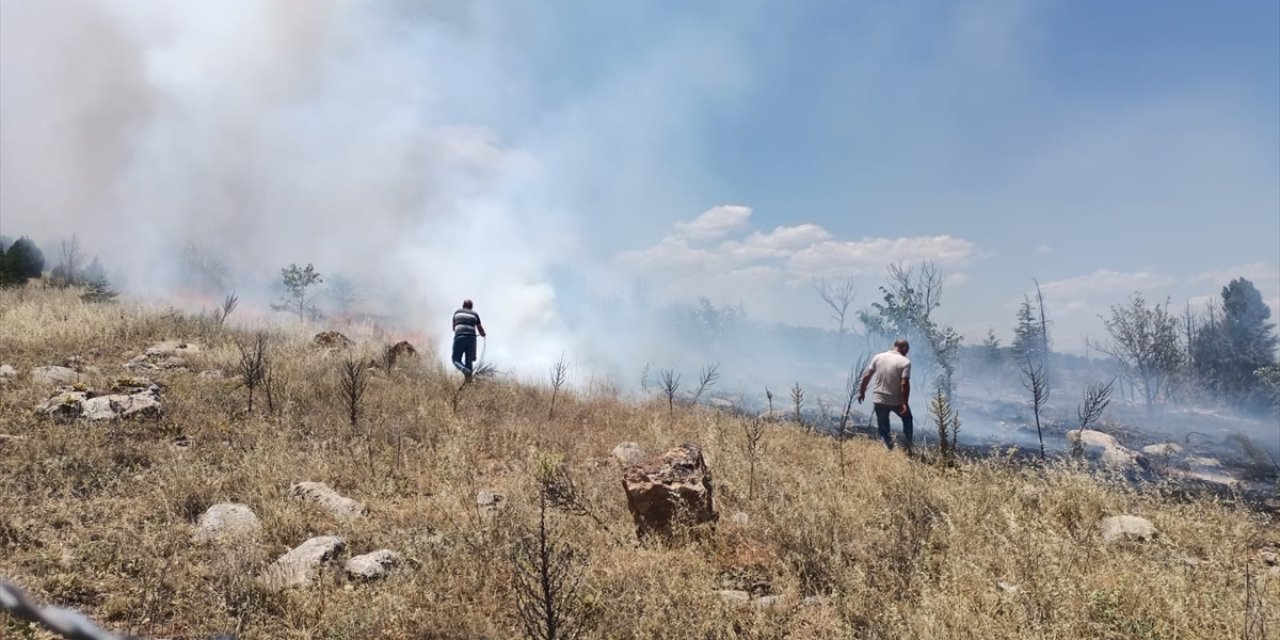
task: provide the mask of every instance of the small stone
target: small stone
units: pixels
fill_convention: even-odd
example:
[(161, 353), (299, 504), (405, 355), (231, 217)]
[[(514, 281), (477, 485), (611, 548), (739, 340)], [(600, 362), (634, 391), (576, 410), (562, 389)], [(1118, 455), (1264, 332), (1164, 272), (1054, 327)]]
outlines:
[(767, 609), (780, 606), (783, 602), (782, 596), (778, 595), (759, 596), (751, 601), (751, 607), (758, 609)]
[(16, 379), (17, 375), (17, 370), (12, 365), (4, 364), (0, 366), (0, 380), (9, 380)]
[(1003, 581), (997, 581), (997, 587), (1003, 592), (1013, 594), (1021, 593), (1021, 588), (1016, 585)]
[(736, 606), (744, 606), (750, 604), (751, 600), (750, 594), (745, 591), (737, 590), (718, 590), (714, 593), (725, 603)]
[(207, 370), (199, 372), (196, 376), (202, 379), (207, 379), (211, 380), (223, 378), (224, 374), (221, 370), (215, 370)]
[(483, 516), (491, 518), (497, 514), (506, 498), (503, 494), (487, 489), (482, 489), (477, 492), (476, 501), (477, 506)]
[(730, 519), (732, 523), (741, 526), (745, 526), (749, 525), (750, 519), (747, 513), (741, 512), (736, 512)]
[(348, 561), (345, 568), (348, 575), (354, 579), (372, 580), (385, 577), (391, 569), (401, 562), (402, 558), (399, 554), (386, 548), (366, 554), (353, 557)]
[(1113, 543), (1121, 541), (1145, 541), (1154, 540), (1159, 534), (1152, 523), (1144, 518), (1128, 515), (1107, 517), (1101, 521), (1100, 526), (1102, 539), (1106, 543)]

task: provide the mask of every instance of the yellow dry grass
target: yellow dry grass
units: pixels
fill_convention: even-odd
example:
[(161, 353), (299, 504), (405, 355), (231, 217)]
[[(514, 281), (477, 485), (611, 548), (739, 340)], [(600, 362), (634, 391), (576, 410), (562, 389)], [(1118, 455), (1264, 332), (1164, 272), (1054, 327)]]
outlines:
[[(767, 428), (758, 457), (755, 497), (749, 499), (743, 420), (706, 409), (633, 401), (607, 393), (562, 393), (549, 420), (550, 389), (495, 380), (470, 386), (454, 402), (458, 381), (429, 354), (372, 375), (361, 421), (352, 429), (337, 394), (337, 365), (349, 354), (313, 349), (305, 335), (273, 335), (271, 350), (278, 386), (277, 411), (268, 416), (261, 395), (251, 415), (233, 373), (245, 333), (221, 329), (206, 319), (115, 304), (87, 305), (65, 291), (0, 291), (0, 361), (17, 367), (22, 375), (0, 394), (0, 572), (43, 601), (79, 608), (112, 629), (152, 637), (197, 638), (233, 630), (243, 638), (519, 638), (510, 547), (537, 522), (537, 470), (558, 455), (590, 515), (551, 512), (554, 538), (583, 557), (584, 592), (575, 606), (591, 621), (590, 638), (1241, 638), (1248, 618), (1280, 629), (1280, 578), (1258, 561), (1259, 550), (1280, 545), (1275, 517), (1209, 499), (1174, 500), (1063, 465), (1034, 470), (994, 458), (943, 470), (915, 462), (863, 440), (848, 442), (843, 479), (832, 440), (781, 424)], [(702, 445), (714, 478), (716, 505), (722, 516), (714, 535), (683, 545), (637, 544), (612, 447), (631, 440), (654, 453), (687, 441)], [(130, 356), (165, 338), (194, 341), (203, 347), (188, 370), (153, 375), (165, 384), (165, 416), (158, 422), (57, 425), (37, 417), (31, 409), (51, 393), (26, 375), (30, 368), (80, 356), (87, 385), (104, 389)], [(355, 585), (334, 570), (311, 588), (269, 594), (252, 580), (272, 559), (313, 535), (344, 536), (351, 555), (389, 547), (410, 559), (386, 581)], [(221, 501), (248, 503), (263, 521), (258, 542), (225, 550), (190, 543), (191, 525), (206, 507)], [(318, 480), (369, 506), (367, 516), (346, 522), (286, 497), (290, 484)], [(1103, 545), (1097, 529), (1101, 517), (1130, 513), (1150, 519), (1163, 534), (1156, 542)], [(714, 594), (719, 588), (782, 596), (774, 608), (735, 607)], [(486, 522), (474, 506), (480, 488), (508, 496), (498, 517)], [(40, 637), (23, 624), (0, 616), (3, 637)], [(362, 360), (377, 358), (381, 344), (359, 344), (354, 350)], [(1252, 599), (1245, 590), (1246, 565), (1258, 584)], [(197, 376), (206, 368), (224, 371), (223, 379)], [(729, 520), (738, 511), (750, 516), (746, 525)]]

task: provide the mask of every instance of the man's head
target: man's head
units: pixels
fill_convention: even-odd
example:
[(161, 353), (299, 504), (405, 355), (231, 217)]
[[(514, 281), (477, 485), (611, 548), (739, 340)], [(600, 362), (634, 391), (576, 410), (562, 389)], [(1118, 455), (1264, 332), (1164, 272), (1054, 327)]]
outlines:
[(909, 344), (907, 340), (903, 339), (897, 339), (894, 344), (894, 349), (902, 355), (904, 356), (908, 354), (909, 350)]
[(473, 307), (473, 301), (469, 299), (465, 299), (462, 304), (463, 309), (472, 309)]

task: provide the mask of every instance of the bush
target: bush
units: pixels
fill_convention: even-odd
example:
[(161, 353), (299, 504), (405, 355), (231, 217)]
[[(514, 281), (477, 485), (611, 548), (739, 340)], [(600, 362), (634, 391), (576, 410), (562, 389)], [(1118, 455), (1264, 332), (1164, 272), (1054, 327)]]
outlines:
[(0, 286), (17, 286), (24, 285), (28, 279), (40, 277), (43, 272), (45, 261), (43, 253), (30, 238), (23, 236), (16, 241), (0, 254)]

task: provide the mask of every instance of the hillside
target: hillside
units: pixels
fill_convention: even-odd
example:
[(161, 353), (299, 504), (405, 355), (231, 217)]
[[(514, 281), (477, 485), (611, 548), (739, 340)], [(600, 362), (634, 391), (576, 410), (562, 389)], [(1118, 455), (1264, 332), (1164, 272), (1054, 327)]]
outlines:
[[(221, 327), (208, 318), (118, 304), (83, 304), (71, 291), (0, 290), (0, 361), (16, 372), (0, 386), (0, 574), (43, 602), (77, 608), (112, 630), (152, 638), (201, 638), (231, 631), (241, 638), (521, 638), (518, 561), (538, 530), (540, 486), (554, 498), (546, 513), (550, 542), (571, 552), (569, 577), (582, 580), (575, 597), (557, 602), (588, 638), (1261, 638), (1280, 627), (1280, 524), (1275, 516), (1235, 502), (1143, 489), (1062, 461), (1035, 468), (1010, 458), (964, 459), (954, 469), (928, 465), (861, 438), (839, 442), (783, 422), (767, 422), (756, 447), (748, 446), (753, 420), (711, 409), (628, 398), (606, 384), (554, 390), (493, 377), (459, 388), (460, 377), (429, 351), (387, 364), (382, 352), (395, 336), (365, 336), (349, 347), (319, 347), (311, 338), (321, 327), (269, 334), (270, 394), (259, 388), (252, 410), (236, 372), (251, 331)], [(622, 484), (623, 464), (610, 452), (625, 441), (655, 455), (685, 442), (699, 445), (711, 472), (718, 520), (714, 529), (667, 541), (638, 541)], [(160, 405), (128, 419), (59, 421), (35, 412), (62, 385), (73, 391), (146, 390)], [(341, 536), (346, 547), (305, 586), (280, 590), (256, 579), (274, 560), (311, 537)], [(260, 528), (234, 544), (192, 540), (197, 520), (215, 503), (243, 503), (258, 516)], [(385, 578), (357, 581), (342, 569), (348, 558), (380, 549), (403, 556)], [(1144, 517), (1160, 532), (1153, 539), (1104, 541), (1101, 522), (1119, 514)], [(305, 481), (324, 483), (364, 507), (331, 511), (292, 496), (292, 486)], [(354, 427), (343, 399), (339, 371), (350, 358), (369, 380)], [(3, 637), (49, 637), (6, 615), (0, 622)], [(67, 365), (71, 378), (43, 381), (33, 368)]]

